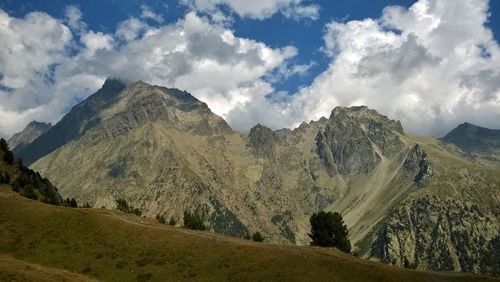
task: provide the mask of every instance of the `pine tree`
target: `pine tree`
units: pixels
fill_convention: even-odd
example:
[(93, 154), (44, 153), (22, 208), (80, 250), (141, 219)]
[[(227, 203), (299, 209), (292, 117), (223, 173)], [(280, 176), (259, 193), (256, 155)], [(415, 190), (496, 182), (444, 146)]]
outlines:
[(1, 138), (0, 139), (0, 149), (2, 152), (6, 152), (9, 151), (9, 147), (8, 144), (5, 139)]
[(312, 215), (310, 219), (311, 229), (309, 236), (312, 240), (311, 245), (325, 247), (336, 247), (342, 251), (348, 253), (350, 252), (351, 246), (348, 236), (348, 231), (346, 226), (340, 213), (334, 212), (335, 213), (330, 212), (326, 213), (322, 211)]
[(259, 231), (255, 232), (252, 236), (252, 240), (255, 242), (263, 242), (264, 240), (264, 236), (263, 238), (262, 234)]

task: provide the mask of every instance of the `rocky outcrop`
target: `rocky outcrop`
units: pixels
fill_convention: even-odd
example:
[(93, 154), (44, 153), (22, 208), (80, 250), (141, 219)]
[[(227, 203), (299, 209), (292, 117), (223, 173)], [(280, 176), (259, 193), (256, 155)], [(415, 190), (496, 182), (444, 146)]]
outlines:
[(413, 180), (417, 185), (419, 187), (424, 187), (429, 183), (430, 179), (433, 174), (433, 170), (428, 159), (425, 151), (421, 149), (421, 147), (416, 143), (408, 153), (405, 160), (404, 164), (404, 168), (410, 173), (414, 175)]
[(9, 147), (10, 145), (11, 150), (21, 150), (25, 146), (32, 142), (41, 135), (48, 131), (52, 125), (49, 123), (40, 122), (36, 121), (32, 121), (20, 132), (13, 135), (8, 141)]
[(317, 152), (331, 176), (337, 174), (344, 175), (366, 173), (372, 170), (379, 163), (382, 154), (389, 156), (397, 152), (403, 148), (403, 145), (399, 138), (398, 134), (403, 134), (401, 124), (364, 107), (356, 107), (348, 108), (338, 107), (333, 110), (329, 119), (326, 124), (324, 131), (318, 131), (316, 138)]
[(500, 227), (495, 216), (477, 205), (468, 202), (457, 200), (442, 200), (435, 196), (424, 194), (397, 207), (386, 219), (383, 223), (376, 241), (372, 249), (372, 255), (378, 257), (384, 262), (397, 265), (422, 269), (473, 272), (493, 272), (496, 262), (491, 261), (491, 254), (496, 251)]
[(254, 155), (260, 158), (270, 158), (274, 156), (275, 152), (275, 143), (273, 131), (271, 129), (258, 124), (251, 129), (248, 136), (248, 144), (252, 151)]

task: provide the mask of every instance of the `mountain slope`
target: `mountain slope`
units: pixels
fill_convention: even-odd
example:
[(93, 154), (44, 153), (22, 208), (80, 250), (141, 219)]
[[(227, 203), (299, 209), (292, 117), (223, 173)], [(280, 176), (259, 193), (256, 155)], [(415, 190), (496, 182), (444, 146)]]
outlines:
[(438, 248), (429, 241), (415, 242), (415, 232), (431, 232), (437, 224), (411, 225), (411, 221), (396, 216), (405, 203), (419, 203), (415, 199), (427, 195), (438, 198), (435, 216), (446, 217), (448, 199), (460, 201), (460, 205), (474, 204), (488, 218), (494, 220), (487, 230), (478, 230), (476, 236), (463, 237), (466, 243), (475, 247), (470, 250), (453, 249), (460, 243), (453, 242), (453, 226), (461, 224), (473, 224), (477, 217), (458, 216), (460, 222), (438, 234), (447, 243), (439, 247), (448, 249), (447, 260), (458, 261), (460, 256), (474, 261), (472, 268), (455, 262), (451, 269), (461, 271), (490, 271), (491, 263), (486, 268), (480, 267), (482, 255), (490, 251), (488, 245), (498, 233), (498, 210), (500, 178), (499, 166), (489, 166), (485, 163), (473, 163), (460, 152), (433, 138), (418, 138), (405, 135), (400, 123), (365, 107), (335, 108), (329, 117), (302, 124), (297, 129), (273, 131), (260, 124), (252, 128), (248, 135), (233, 132), (223, 119), (212, 113), (206, 105), (184, 92), (138, 82), (125, 87), (106, 108), (96, 112), (93, 119), (100, 121), (74, 139), (31, 165), (57, 184), (63, 197), (74, 197), (81, 203), (87, 202), (96, 207), (115, 207), (115, 199), (123, 198), (150, 218), (159, 214), (180, 219), (185, 210), (197, 210), (204, 214), (211, 231), (238, 236), (260, 230), (271, 242), (308, 244), (309, 217), (321, 209), (341, 212), (350, 231), (349, 237), (360, 255), (402, 265), (407, 261), (422, 269), (450, 269), (448, 265), (435, 260), (416, 259), (411, 247), (406, 253), (394, 246), (404, 239), (394, 241), (391, 218), (397, 218), (396, 223), (410, 230), (406, 245), (417, 245), (424, 250)]
[(19, 161), (13, 161), (15, 156), (12, 153), (6, 141), (2, 137), (0, 140), (0, 184), (4, 184), (12, 187), (13, 191), (14, 191), (25, 197), (54, 205), (59, 205), (64, 202), (58, 192), (57, 188), (46, 178), (42, 177), (39, 173), (32, 170), (26, 167)]
[(468, 123), (463, 123), (451, 131), (444, 137), (442, 139), (446, 142), (454, 144), (466, 152), (470, 153), (489, 159), (495, 160), (500, 162), (500, 130), (495, 130), (481, 127)]
[[(498, 281), (491, 277), (457, 274), (415, 271), (403, 269), (357, 258), (332, 249), (324, 249), (312, 247), (280, 246), (237, 239), (206, 232), (197, 232), (155, 223), (142, 218), (102, 209), (74, 209), (46, 205), (20, 197), (0, 185), (0, 276), (18, 280), (33, 277), (31, 272), (38, 271), (34, 280), (44, 281), (43, 277), (74, 280), (127, 281), (147, 280), (158, 281), (172, 280), (245, 281), (318, 281), (326, 279), (332, 281)], [(10, 263), (7, 268), (3, 263), (5, 259)]]
[(371, 256), (379, 257), (382, 261), (399, 265), (413, 265), (419, 267), (425, 265), (427, 269), (490, 273), (500, 273), (499, 256), (500, 250), (497, 242), (500, 238), (499, 230), (500, 175), (498, 166), (490, 166), (480, 162), (474, 162), (453, 150), (449, 151), (447, 146), (432, 138), (413, 138), (427, 151), (429, 163), (433, 166), (434, 175), (428, 185), (413, 192), (390, 211), (381, 223), (376, 234), (371, 238), (376, 238), (371, 248)]
[(46, 123), (34, 121), (32, 121), (20, 132), (13, 135), (8, 141), (9, 144), (13, 150), (19, 149), (33, 142), (38, 137), (46, 132), (50, 129), (51, 125), (50, 123)]

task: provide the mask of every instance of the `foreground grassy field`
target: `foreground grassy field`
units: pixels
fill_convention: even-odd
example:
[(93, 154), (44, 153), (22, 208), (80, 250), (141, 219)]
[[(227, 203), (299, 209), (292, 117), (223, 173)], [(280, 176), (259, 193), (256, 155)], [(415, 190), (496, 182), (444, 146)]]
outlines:
[(334, 250), (309, 247), (281, 246), (247, 241), (223, 236), (207, 232), (197, 232), (159, 224), (142, 218), (103, 209), (74, 209), (48, 205), (20, 197), (4, 185), (0, 190), (0, 280), (63, 281), (86, 281), (94, 279), (108, 281), (172, 281), (185, 280), (208, 281), (469, 281), (491, 281), (492, 277), (413, 271), (364, 260)]

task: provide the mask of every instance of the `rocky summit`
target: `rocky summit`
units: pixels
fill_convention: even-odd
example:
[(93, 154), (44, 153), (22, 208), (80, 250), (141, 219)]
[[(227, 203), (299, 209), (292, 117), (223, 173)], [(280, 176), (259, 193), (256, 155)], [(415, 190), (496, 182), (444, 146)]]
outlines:
[(309, 244), (309, 216), (321, 210), (341, 212), (349, 229), (349, 237), (359, 255), (402, 266), (424, 269), (498, 273), (500, 167), (495, 163), (483, 161), (480, 156), (474, 161), (463, 152), (441, 140), (429, 137), (406, 136), (400, 123), (365, 107), (335, 107), (329, 117), (305, 123), (294, 129), (272, 130), (259, 123), (246, 134), (234, 132), (223, 119), (211, 112), (207, 105), (185, 91), (150, 85), (141, 81), (128, 85), (109, 79), (100, 90), (75, 107), (55, 125), (19, 152), (20, 156), (56, 184), (61, 195), (95, 207), (115, 208), (116, 199), (122, 198), (141, 210), (145, 216), (154, 218), (158, 214), (179, 219), (186, 210), (201, 212), (212, 231), (237, 236), (260, 231), (268, 241), (289, 244)]
[(24, 146), (28, 145), (41, 135), (48, 131), (52, 125), (49, 123), (40, 122), (36, 121), (31, 121), (22, 131), (15, 134), (8, 140), (8, 144), (10, 145), (11, 149), (17, 151), (21, 150)]
[(493, 161), (500, 162), (500, 130), (496, 130), (480, 127), (467, 122), (459, 125), (442, 138), (443, 141), (453, 144), (465, 152), (473, 156), (476, 156)]

